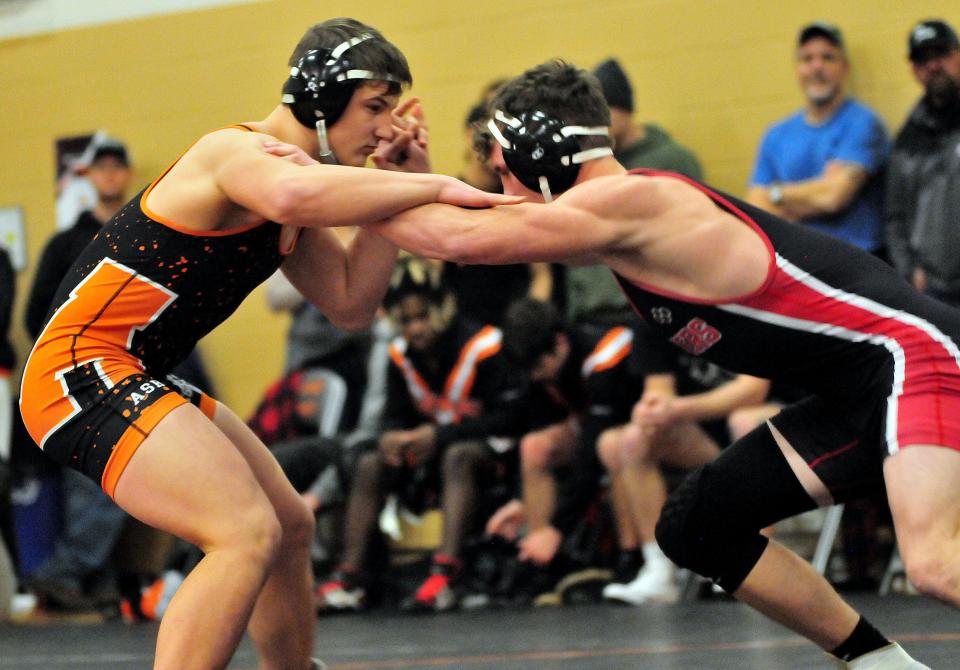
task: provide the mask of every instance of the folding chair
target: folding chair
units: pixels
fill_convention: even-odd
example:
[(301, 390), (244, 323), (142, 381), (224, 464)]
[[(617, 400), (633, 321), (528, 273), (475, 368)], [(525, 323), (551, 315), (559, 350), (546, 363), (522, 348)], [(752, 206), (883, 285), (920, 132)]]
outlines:
[(825, 575), (837, 534), (839, 530), (844, 508), (844, 504), (836, 504), (829, 508), (825, 516), (811, 563), (816, 571), (821, 575)]
[(315, 416), (319, 435), (323, 437), (333, 437), (337, 433), (345, 404), (348, 390), (344, 379), (338, 374), (326, 368), (312, 368), (304, 371), (301, 383), (301, 395), (298, 399), (298, 410), (303, 416), (311, 413)]

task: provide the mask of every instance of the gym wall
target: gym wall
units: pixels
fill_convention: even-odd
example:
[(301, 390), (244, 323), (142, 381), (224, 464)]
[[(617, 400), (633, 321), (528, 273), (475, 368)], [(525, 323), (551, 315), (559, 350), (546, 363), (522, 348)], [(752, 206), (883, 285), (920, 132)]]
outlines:
[[(852, 0), (846, 3), (812, 0), (783, 6), (763, 0), (495, 0), (466, 4), (440, 2), (272, 0), (0, 41), (0, 122), (1, 206), (22, 206), (26, 217), (29, 266), (20, 276), (14, 336), (22, 364), (30, 346), (22, 327), (22, 312), (37, 258), (54, 225), (54, 139), (103, 129), (127, 142), (135, 162), (136, 188), (152, 179), (201, 133), (225, 124), (262, 119), (277, 101), (289, 53), (308, 24), (336, 16), (352, 16), (376, 26), (408, 55), (415, 81), (412, 93), (422, 96), (430, 128), (434, 169), (456, 175), (463, 151), (461, 126), (465, 112), (487, 82), (557, 56), (588, 69), (607, 56), (617, 56), (633, 81), (638, 120), (655, 120), (701, 157), (709, 184), (742, 195), (760, 136), (766, 126), (802, 105), (791, 63), (798, 28), (813, 19), (827, 19), (843, 28), (852, 65), (851, 93), (879, 111), (894, 133), (919, 93), (906, 60), (906, 33), (916, 20), (937, 16), (957, 24), (956, 4), (915, 0)], [(223, 400), (245, 418), (268, 383), (280, 373), (287, 319), (267, 311), (261, 288), (227, 322), (200, 344)]]

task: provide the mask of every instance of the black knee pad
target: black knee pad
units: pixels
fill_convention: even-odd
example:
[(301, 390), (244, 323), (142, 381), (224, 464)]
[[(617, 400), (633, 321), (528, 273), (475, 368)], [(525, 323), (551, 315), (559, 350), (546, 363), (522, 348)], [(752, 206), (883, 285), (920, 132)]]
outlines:
[(656, 530), (656, 538), (665, 554), (678, 564), (713, 580), (730, 593), (736, 590), (756, 564), (769, 542), (759, 531), (777, 520), (811, 509), (815, 506), (794, 475), (766, 426), (761, 426), (724, 451), (717, 459), (701, 467), (687, 478), (664, 505)]
[(718, 506), (711, 503), (715, 491), (711, 491), (709, 463), (690, 475), (664, 505), (656, 529), (656, 539), (665, 554), (678, 565), (711, 579), (730, 593), (736, 590), (759, 559), (768, 542), (756, 529), (752, 533), (739, 528), (734, 530), (719, 512)]

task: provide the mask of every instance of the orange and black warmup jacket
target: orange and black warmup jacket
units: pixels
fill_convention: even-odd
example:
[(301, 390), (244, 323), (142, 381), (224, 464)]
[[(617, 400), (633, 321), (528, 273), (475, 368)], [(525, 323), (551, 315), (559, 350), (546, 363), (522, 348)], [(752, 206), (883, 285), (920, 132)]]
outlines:
[(515, 400), (522, 394), (518, 383), (512, 382), (501, 349), (502, 335), (500, 329), (479, 325), (456, 317), (449, 327), (441, 334), (428, 353), (411, 350), (402, 336), (395, 338), (390, 345), (391, 364), (388, 371), (386, 404), (383, 421), (384, 431), (410, 429), (427, 422), (436, 424), (437, 453), (455, 441), (517, 435), (519, 422)]

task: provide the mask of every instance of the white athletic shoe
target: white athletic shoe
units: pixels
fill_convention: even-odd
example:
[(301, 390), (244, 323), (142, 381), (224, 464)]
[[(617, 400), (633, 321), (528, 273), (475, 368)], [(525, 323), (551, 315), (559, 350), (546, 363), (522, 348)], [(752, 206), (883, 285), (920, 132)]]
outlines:
[(604, 587), (602, 594), (606, 599), (619, 601), (638, 606), (647, 603), (659, 603), (672, 604), (678, 602), (680, 595), (680, 590), (676, 582), (676, 571), (673, 565), (666, 566), (660, 565), (653, 566), (646, 564), (639, 572), (634, 580), (626, 584), (611, 583)]
[(839, 668), (850, 670), (930, 670), (929, 667), (915, 660), (901, 647), (896, 643), (891, 644), (859, 657), (848, 663), (839, 660), (831, 656), (837, 663)]
[(315, 659), (311, 659), (311, 666), (310, 670), (328, 670), (328, 666), (324, 663), (318, 659), (314, 658)]

